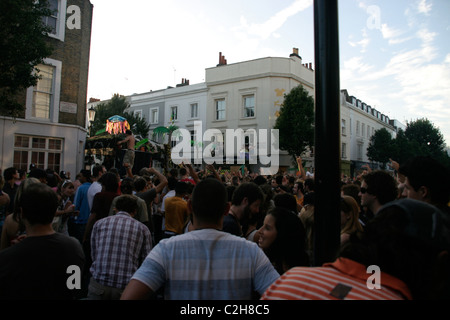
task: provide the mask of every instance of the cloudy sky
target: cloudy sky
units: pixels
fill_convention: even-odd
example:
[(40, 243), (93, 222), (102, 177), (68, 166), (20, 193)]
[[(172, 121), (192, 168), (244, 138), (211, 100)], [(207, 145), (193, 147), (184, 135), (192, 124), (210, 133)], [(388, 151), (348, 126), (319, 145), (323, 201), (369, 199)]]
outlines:
[[(126, 95), (161, 89), (180, 83), (182, 78), (188, 78), (191, 84), (204, 82), (205, 70), (218, 64), (219, 51), (224, 54), (229, 64), (269, 56), (288, 57), (294, 47), (298, 47), (304, 63), (314, 61), (313, 0), (158, 0), (90, 0), (94, 7), (88, 98), (109, 99), (115, 92)], [(339, 0), (339, 16), (341, 88), (387, 115), (404, 123), (425, 117), (432, 121), (441, 131), (450, 146), (450, 0)]]

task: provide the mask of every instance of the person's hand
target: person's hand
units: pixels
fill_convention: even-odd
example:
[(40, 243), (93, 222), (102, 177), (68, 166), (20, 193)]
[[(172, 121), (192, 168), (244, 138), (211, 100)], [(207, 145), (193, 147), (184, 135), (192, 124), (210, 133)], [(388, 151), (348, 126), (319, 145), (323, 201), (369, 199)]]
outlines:
[(27, 235), (25, 234), (23, 234), (19, 236), (12, 240), (11, 241), (11, 245), (14, 245), (19, 243), (27, 237)]
[(400, 167), (399, 163), (395, 161), (390, 158), (389, 159), (390, 163), (389, 164), (390, 167), (397, 171), (398, 171)]

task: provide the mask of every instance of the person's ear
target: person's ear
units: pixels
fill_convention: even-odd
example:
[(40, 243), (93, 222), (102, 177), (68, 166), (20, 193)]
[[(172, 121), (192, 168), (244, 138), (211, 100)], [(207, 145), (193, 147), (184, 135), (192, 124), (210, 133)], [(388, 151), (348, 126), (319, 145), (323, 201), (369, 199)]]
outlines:
[(423, 199), (429, 198), (430, 195), (428, 187), (424, 186), (421, 186), (418, 191)]

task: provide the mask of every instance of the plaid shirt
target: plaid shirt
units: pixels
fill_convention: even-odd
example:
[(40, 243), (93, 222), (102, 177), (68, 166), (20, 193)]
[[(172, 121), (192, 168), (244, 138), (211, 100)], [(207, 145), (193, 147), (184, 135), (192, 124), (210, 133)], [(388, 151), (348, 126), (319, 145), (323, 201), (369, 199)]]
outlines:
[(91, 238), (91, 254), (93, 262), (90, 269), (93, 279), (103, 285), (120, 289), (124, 289), (130, 280), (132, 276), (142, 263), (152, 248), (151, 234), (147, 226), (131, 217), (127, 212), (118, 212), (117, 214), (100, 220), (96, 222), (93, 228)]

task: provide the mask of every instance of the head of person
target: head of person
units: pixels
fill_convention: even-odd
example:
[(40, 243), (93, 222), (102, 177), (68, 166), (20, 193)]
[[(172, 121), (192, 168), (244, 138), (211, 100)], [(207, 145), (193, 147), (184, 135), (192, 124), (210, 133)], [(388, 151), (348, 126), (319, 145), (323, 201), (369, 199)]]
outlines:
[(341, 187), (341, 195), (344, 196), (344, 195), (353, 197), (357, 202), (358, 205), (360, 205), (361, 201), (361, 197), (359, 196), (360, 190), (360, 186), (356, 184), (350, 183), (352, 184), (346, 184)]
[(75, 188), (73, 182), (70, 180), (64, 180), (58, 184), (58, 192), (61, 196), (65, 198), (69, 198), (73, 196), (75, 193)]
[(437, 208), (424, 202), (411, 199), (401, 199), (389, 203), (381, 208), (376, 216), (366, 225), (363, 233), (358, 237), (351, 237), (349, 242), (342, 247), (341, 256), (351, 259), (367, 266), (376, 265), (384, 272), (402, 280), (408, 287), (414, 299), (435, 299), (450, 294), (450, 222), (448, 216)]
[(171, 190), (175, 190), (175, 187), (178, 181), (175, 177), (171, 176), (167, 178), (168, 182), (168, 189)]
[(228, 194), (226, 188), (219, 180), (211, 178), (207, 178), (197, 183), (193, 190), (191, 198), (188, 203), (194, 217), (194, 223), (220, 226), (222, 225), (224, 215), (227, 214), (230, 206), (228, 200)]
[(294, 195), (304, 195), (304, 186), (302, 182), (298, 181), (294, 183), (292, 191)]
[(58, 206), (58, 201), (57, 194), (47, 185), (32, 183), (22, 190), (23, 191), (20, 197), (19, 206), (21, 217), (25, 223), (32, 226), (37, 225), (47, 225), (52, 223), (55, 214)]
[(312, 178), (307, 178), (304, 182), (304, 188), (305, 192), (310, 192), (314, 191), (314, 185), (315, 187), (314, 179)]
[(175, 186), (175, 191), (176, 195), (182, 197), (188, 194), (189, 188), (189, 184), (185, 182), (179, 181), (178, 181)]
[(124, 178), (121, 183), (120, 188), (122, 194), (127, 194), (131, 195), (133, 192), (135, 188), (134, 187), (134, 181), (132, 178), (126, 177), (128, 178)]
[(47, 184), (47, 176), (48, 178), (47, 172), (43, 169), (39, 168), (35, 168), (31, 170), (28, 177), (30, 178), (34, 178), (38, 179), (41, 183), (46, 184)]
[[(396, 199), (397, 197), (397, 185), (395, 180), (389, 173), (380, 170), (376, 170), (369, 173), (363, 176), (359, 195), (361, 196), (361, 205), (365, 206), (369, 208), (373, 206), (377, 201), (381, 206)], [(375, 214), (377, 212), (372, 212)]]
[(19, 179), (19, 176), (17, 168), (11, 167), (4, 170), (3, 175), (5, 179), (6, 182)]
[(437, 206), (446, 206), (450, 200), (450, 184), (448, 183), (450, 179), (450, 174), (447, 168), (438, 161), (430, 157), (416, 157), (409, 160), (399, 168), (399, 172), (405, 176), (405, 193), (408, 198), (424, 201)]
[(360, 209), (358, 204), (354, 198), (350, 196), (345, 196), (345, 195), (341, 197), (340, 207), (341, 223), (341, 233), (353, 233), (357, 231), (363, 231), (361, 225), (359, 221), (359, 213)]
[(119, 187), (119, 183), (117, 177), (117, 175), (111, 172), (108, 172), (104, 174), (99, 178), (98, 182), (102, 185), (103, 191), (116, 193)]
[(129, 130), (129, 129), (125, 131), (125, 134), (129, 136), (133, 134), (131, 130)]
[(95, 165), (92, 170), (92, 176), (97, 179), (101, 177), (106, 171), (105, 167), (101, 165)]
[(282, 207), (275, 207), (267, 213), (264, 220), (264, 224), (258, 231), (260, 235), (258, 245), (264, 250), (268, 257), (276, 266), (279, 272), (283, 272), (295, 266), (304, 266), (308, 265), (308, 256), (305, 249), (306, 243), (306, 232), (301, 221), (295, 213)]
[(258, 213), (261, 204), (264, 200), (264, 195), (262, 191), (259, 186), (252, 182), (246, 182), (240, 184), (233, 193), (232, 200), (232, 205), (239, 207), (243, 210), (243, 214), (241, 218), (243, 220), (249, 219), (251, 215)]
[(129, 194), (126, 194), (119, 196), (115, 204), (116, 213), (117, 212), (125, 212), (132, 216), (132, 217), (136, 214), (138, 206), (137, 203), (137, 199), (133, 196)]
[(282, 207), (297, 214), (297, 203), (295, 198), (292, 194), (288, 193), (280, 193), (276, 195), (275, 195), (273, 199), (275, 207)]
[(91, 182), (91, 172), (88, 170), (83, 169), (83, 170), (80, 171), (79, 176), (79, 181), (82, 183)]
[(147, 187), (147, 180), (141, 176), (134, 181), (134, 186), (136, 190), (136, 192), (144, 192)]

